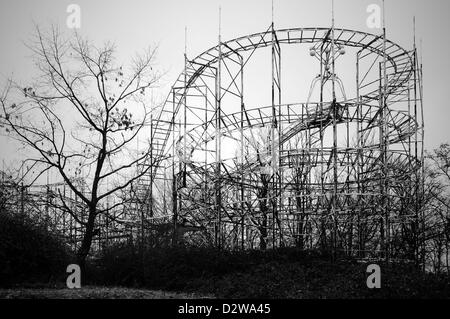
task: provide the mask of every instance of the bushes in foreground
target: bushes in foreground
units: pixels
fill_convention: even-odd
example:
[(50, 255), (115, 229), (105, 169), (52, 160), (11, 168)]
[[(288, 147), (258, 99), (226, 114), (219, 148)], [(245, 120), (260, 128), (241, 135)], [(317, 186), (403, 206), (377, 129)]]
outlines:
[(62, 241), (54, 234), (48, 231), (46, 227), (35, 223), (27, 217), (22, 215), (14, 214), (3, 211), (0, 214), (0, 287), (4, 288), (14, 285), (22, 285), (26, 284), (55, 282), (65, 280), (65, 270), (70, 258), (70, 253)]
[[(210, 248), (186, 247), (140, 249), (138, 245), (123, 243), (106, 248), (99, 257), (90, 260), (87, 266), (87, 273), (82, 274), (82, 285), (93, 285), (134, 287), (212, 295), (221, 298), (450, 298), (450, 284), (449, 277), (445, 275), (423, 274), (411, 264), (380, 264), (382, 271), (382, 289), (371, 290), (366, 287), (367, 272), (367, 264), (344, 258), (332, 263), (329, 256), (316, 251), (304, 251), (294, 248), (287, 248), (263, 251), (220, 251)], [(64, 286), (66, 275), (65, 270), (71, 259), (70, 254), (62, 242), (44, 227), (35, 225), (29, 220), (6, 214), (0, 214), (0, 287), (38, 283), (56, 283), (60, 286)]]
[(147, 249), (143, 252), (136, 246), (129, 244), (119, 244), (104, 251), (100, 258), (90, 265), (92, 283), (102, 283), (110, 285), (133, 286), (143, 286), (161, 289), (178, 290), (187, 289), (193, 280), (249, 271), (258, 265), (268, 263), (274, 260), (281, 262), (300, 261), (307, 262), (315, 258), (326, 258), (317, 253), (288, 249), (261, 251), (220, 251), (210, 248), (186, 247), (156, 248)]
[(431, 274), (423, 274), (411, 264), (400, 264), (380, 265), (382, 270), (382, 289), (371, 290), (366, 287), (367, 272), (367, 264), (359, 263), (345, 258), (332, 264), (329, 257), (314, 251), (301, 251), (295, 248), (261, 251), (218, 251), (214, 249), (184, 247), (160, 249), (146, 249), (143, 254), (138, 247), (131, 245), (120, 245), (107, 250), (91, 267), (91, 272), (95, 275), (96, 281), (91, 283), (113, 286), (144, 287), (146, 288), (200, 293), (225, 298), (446, 298), (450, 297), (450, 284), (448, 276), (439, 276)]

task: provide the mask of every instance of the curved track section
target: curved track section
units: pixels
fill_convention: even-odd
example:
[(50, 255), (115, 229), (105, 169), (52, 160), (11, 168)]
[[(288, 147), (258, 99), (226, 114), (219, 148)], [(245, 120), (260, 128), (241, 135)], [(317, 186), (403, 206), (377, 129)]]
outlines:
[[(406, 195), (417, 192), (422, 162), (423, 136), (422, 102), (419, 90), (421, 83), (415, 51), (409, 51), (380, 36), (352, 30), (321, 28), (300, 28), (277, 30), (269, 30), (224, 42), (206, 51), (192, 60), (186, 60), (186, 67), (173, 86), (164, 106), (152, 124), (153, 166), (151, 180), (159, 191), (159, 198), (171, 198), (171, 203), (162, 205), (155, 218), (170, 218), (175, 228), (179, 222), (202, 230), (188, 236), (196, 244), (214, 244), (222, 247), (259, 248), (299, 245), (305, 248), (330, 247), (361, 256), (378, 254), (392, 243), (398, 229), (411, 227), (417, 214), (417, 204), (405, 201)], [(282, 48), (289, 45), (303, 46), (310, 46), (311, 57), (317, 58), (321, 72), (315, 81), (320, 83), (320, 102), (282, 104), (282, 78), (281, 74)], [(272, 70), (272, 100), (267, 102), (265, 107), (250, 107), (246, 105), (245, 76), (255, 52), (270, 48), (272, 58), (266, 66)], [(356, 83), (356, 95), (349, 99), (324, 99), (324, 88), (327, 83), (338, 83), (338, 75), (334, 73), (334, 66), (346, 52), (356, 61), (353, 87)]]

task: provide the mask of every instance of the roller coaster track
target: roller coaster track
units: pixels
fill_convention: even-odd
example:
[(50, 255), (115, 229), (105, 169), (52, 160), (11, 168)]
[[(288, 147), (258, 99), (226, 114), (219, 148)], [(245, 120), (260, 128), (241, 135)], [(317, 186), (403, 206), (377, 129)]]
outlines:
[[(153, 163), (158, 163), (168, 157), (169, 147), (169, 137), (173, 134), (174, 120), (183, 103), (183, 96), (196, 79), (216, 63), (219, 57), (219, 48), (216, 46), (204, 52), (193, 60), (186, 72), (188, 79), (186, 86), (184, 81), (185, 73), (181, 73), (174, 85), (162, 109), (155, 120), (151, 137), (151, 141), (153, 148)], [(407, 89), (406, 85), (412, 75), (412, 61), (409, 52), (392, 42), (387, 40), (386, 50), (383, 52), (383, 39), (379, 36), (357, 31), (342, 29), (335, 29), (335, 43), (339, 45), (361, 48), (362, 52), (374, 53), (382, 57), (386, 51), (386, 58), (389, 64), (387, 93), (391, 96), (397, 94), (404, 94)], [(326, 37), (330, 28), (294, 28), (275, 31), (277, 40), (281, 44), (313, 43), (323, 41), (331, 41)], [(268, 46), (272, 44), (271, 32), (267, 31), (242, 37), (223, 43), (222, 57), (225, 58), (239, 52), (245, 52)], [(366, 87), (373, 86), (372, 90), (361, 96), (361, 103), (379, 99), (378, 83), (369, 83)], [(306, 125), (305, 123), (298, 123), (297, 127), (292, 127), (292, 133)], [(158, 171), (158, 164), (152, 174), (154, 179)], [(288, 133), (284, 136), (288, 140)]]

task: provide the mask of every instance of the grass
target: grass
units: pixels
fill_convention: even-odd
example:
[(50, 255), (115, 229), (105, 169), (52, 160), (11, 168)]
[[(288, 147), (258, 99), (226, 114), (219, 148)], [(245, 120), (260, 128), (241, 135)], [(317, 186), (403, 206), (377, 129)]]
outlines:
[(27, 288), (5, 289), (0, 289), (0, 298), (3, 299), (184, 299), (205, 298), (205, 297), (190, 293), (181, 293), (161, 291), (156, 290), (138, 289), (119, 287), (105, 287), (87, 286), (80, 289), (54, 288)]

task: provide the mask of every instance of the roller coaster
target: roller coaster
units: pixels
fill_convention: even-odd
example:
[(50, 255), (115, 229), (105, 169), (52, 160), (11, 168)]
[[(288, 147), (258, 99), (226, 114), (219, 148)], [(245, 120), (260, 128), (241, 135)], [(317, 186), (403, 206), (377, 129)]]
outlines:
[[(173, 85), (163, 106), (153, 118), (150, 133), (152, 148), (151, 174), (142, 183), (142, 197), (151, 201), (150, 213), (145, 216), (147, 225), (171, 225), (174, 235), (180, 227), (189, 228), (182, 238), (194, 245), (212, 245), (225, 249), (273, 248), (296, 245), (305, 248), (321, 248), (362, 257), (394, 257), (404, 253), (405, 245), (398, 243), (398, 236), (411, 238), (410, 249), (415, 250), (414, 240), (419, 224), (423, 161), (422, 69), (417, 57), (416, 47), (409, 51), (386, 38), (385, 31), (380, 35), (338, 28), (297, 28), (276, 30), (273, 24), (265, 31), (223, 42), (219, 35), (219, 43), (191, 60), (185, 55), (185, 67)], [(295, 103), (283, 103), (283, 50), (288, 47), (310, 52), (303, 58), (315, 61), (320, 72), (312, 80), (306, 101)], [(259, 85), (246, 80), (251, 71), (252, 58), (260, 51), (269, 52), (271, 57), (265, 65), (271, 73), (271, 99), (263, 106), (247, 106), (247, 86)], [(340, 67), (352, 75), (352, 81), (342, 81), (336, 70)], [(345, 89), (351, 86), (356, 94), (348, 99)], [(173, 235), (174, 244), (181, 240), (179, 236)]]
[[(273, 23), (265, 31), (226, 41), (219, 40), (218, 44), (190, 60), (185, 53), (184, 68), (173, 85), (162, 107), (152, 113), (150, 128), (151, 149), (148, 164), (150, 173), (133, 185), (130, 201), (119, 210), (114, 210), (114, 198), (108, 200), (103, 209), (105, 216), (97, 224), (98, 233), (94, 240), (99, 251), (104, 244), (125, 240), (137, 240), (148, 245), (181, 245), (212, 246), (221, 249), (275, 249), (279, 247), (297, 246), (303, 249), (318, 249), (361, 258), (390, 258), (413, 259), (419, 254), (419, 237), (422, 215), (424, 131), (422, 84), (422, 69), (415, 44), (411, 50), (407, 50), (386, 38), (385, 30), (379, 35), (338, 28), (297, 28), (276, 30)], [(80, 222), (65, 214), (57, 199), (62, 196), (77, 210), (80, 202), (64, 185), (54, 184), (26, 190), (18, 185), (11, 187), (15, 205), (21, 205), (20, 211), (36, 211), (65, 236), (75, 248), (83, 235)], [(309, 72), (292, 66), (292, 52), (309, 66)], [(302, 86), (292, 82), (299, 78), (311, 84)], [(287, 87), (296, 87), (295, 94), (285, 93)], [(283, 102), (288, 99), (295, 95), (295, 103)]]

